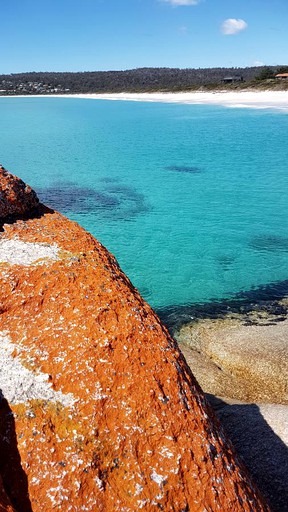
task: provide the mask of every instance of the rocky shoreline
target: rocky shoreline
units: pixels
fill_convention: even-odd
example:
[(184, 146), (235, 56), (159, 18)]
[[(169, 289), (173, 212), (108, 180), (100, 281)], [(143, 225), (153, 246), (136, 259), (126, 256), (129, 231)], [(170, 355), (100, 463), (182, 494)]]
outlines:
[(81, 512), (134, 512), (141, 509), (147, 511), (196, 512), (200, 510), (242, 512), (268, 512), (270, 508), (236, 454), (177, 345), (157, 316), (123, 273), (114, 257), (96, 240), (77, 224), (39, 203), (24, 182), (0, 169), (0, 216), (1, 220), (0, 249), (0, 341), (2, 366), (0, 367), (0, 512)]
[[(281, 322), (276, 314), (260, 311), (252, 311), (247, 314), (229, 314), (221, 319), (201, 319), (187, 324), (182, 327), (174, 334), (190, 366), (201, 386), (207, 393), (239, 400), (286, 404), (288, 403), (288, 348), (287, 343), (288, 319), (281, 315)], [(283, 300), (278, 304), (286, 308), (287, 301)]]
[(286, 483), (288, 479), (288, 405), (248, 403), (230, 399), (216, 397), (210, 394), (206, 395), (238, 454), (250, 472), (258, 487), (269, 503), (273, 512), (286, 512), (288, 508), (288, 491)]
[(239, 454), (250, 471), (259, 488), (271, 503), (274, 512), (283, 512), (288, 510), (288, 492), (286, 484), (288, 476), (288, 336), (287, 299), (264, 301), (255, 309), (247, 304), (240, 313), (235, 307), (233, 312), (222, 309), (215, 314), (215, 318), (197, 318), (175, 330), (174, 334), (190, 368), (197, 379)]

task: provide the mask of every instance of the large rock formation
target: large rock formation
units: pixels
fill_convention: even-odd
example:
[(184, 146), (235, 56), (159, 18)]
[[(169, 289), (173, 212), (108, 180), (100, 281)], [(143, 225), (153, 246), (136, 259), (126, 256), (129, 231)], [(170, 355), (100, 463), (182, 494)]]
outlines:
[(19, 178), (9, 173), (0, 164), (0, 218), (4, 218), (14, 214), (23, 215), (32, 210), (38, 206), (39, 201), (35, 192)]
[(231, 448), (176, 344), (151, 308), (146, 304), (119, 267), (116, 261), (104, 247), (75, 223), (40, 205), (35, 216), (4, 224), (0, 242), (1, 294), (0, 383), (2, 396), (0, 414), (0, 473), (3, 483), (0, 499), (3, 510), (12, 512), (11, 503), (17, 512), (81, 511), (96, 512), (135, 512), (139, 510), (173, 512), (232, 511), (269, 511), (268, 507), (259, 495), (244, 468), (239, 465)]
[(288, 404), (288, 347), (287, 342), (288, 320), (272, 323), (268, 318), (265, 322), (254, 325), (247, 325), (240, 319), (227, 318), (217, 320), (203, 320), (183, 326), (176, 336), (188, 363), (198, 381), (206, 392), (218, 395), (245, 401), (255, 401), (259, 403), (273, 403)]

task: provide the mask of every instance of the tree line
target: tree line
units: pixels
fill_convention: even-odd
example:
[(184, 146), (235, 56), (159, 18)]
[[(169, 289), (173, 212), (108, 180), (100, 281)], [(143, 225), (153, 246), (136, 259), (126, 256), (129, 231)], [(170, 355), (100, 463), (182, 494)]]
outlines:
[(186, 69), (170, 68), (143, 68), (121, 71), (66, 72), (34, 72), (0, 75), (0, 85), (1, 93), (14, 93), (18, 94), (30, 92), (59, 92), (63, 91), (71, 93), (132, 92), (173, 91), (198, 89), (202, 87), (207, 88), (219, 87), (227, 77), (240, 77), (244, 84), (268, 80), (273, 78), (279, 72), (288, 72), (288, 66), (258, 67), (234, 68), (200, 68), (196, 69), (190, 68)]

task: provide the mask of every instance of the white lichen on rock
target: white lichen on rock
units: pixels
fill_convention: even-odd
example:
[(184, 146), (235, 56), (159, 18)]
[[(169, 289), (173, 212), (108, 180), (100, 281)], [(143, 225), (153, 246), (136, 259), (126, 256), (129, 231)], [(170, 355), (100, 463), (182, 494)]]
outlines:
[(9, 403), (13, 404), (26, 403), (30, 400), (45, 400), (55, 402), (59, 402), (66, 407), (72, 406), (74, 402), (74, 398), (72, 393), (65, 394), (60, 391), (55, 391), (48, 382), (49, 376), (44, 373), (36, 373), (24, 367), (19, 356), (12, 357), (13, 351), (19, 347), (12, 343), (8, 335), (2, 332), (0, 335), (0, 389), (3, 396)]
[(16, 239), (2, 239), (0, 242), (0, 263), (8, 263), (12, 265), (30, 265), (34, 263), (43, 264), (47, 259), (54, 260), (58, 260), (60, 248), (55, 244), (46, 244), (26, 242)]

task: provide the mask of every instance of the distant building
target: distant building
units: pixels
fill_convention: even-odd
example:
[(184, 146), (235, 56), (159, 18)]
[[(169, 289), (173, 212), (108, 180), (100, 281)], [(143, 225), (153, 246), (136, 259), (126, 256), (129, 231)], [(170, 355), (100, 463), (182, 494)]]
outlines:
[(278, 74), (274, 77), (277, 79), (284, 80), (288, 80), (288, 73), (281, 73), (279, 74)]
[(243, 82), (243, 77), (241, 76), (226, 76), (228, 77), (224, 77), (222, 80), (223, 83), (230, 83), (239, 82)]

